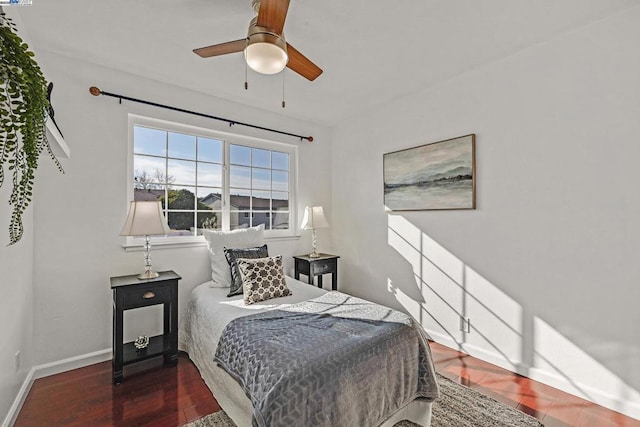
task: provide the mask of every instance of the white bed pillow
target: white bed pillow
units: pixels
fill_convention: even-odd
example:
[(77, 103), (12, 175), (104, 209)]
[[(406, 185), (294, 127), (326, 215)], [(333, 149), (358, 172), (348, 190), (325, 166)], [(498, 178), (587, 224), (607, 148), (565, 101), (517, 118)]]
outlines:
[(224, 248), (234, 249), (238, 249), (262, 246), (264, 243), (264, 225), (262, 224), (255, 227), (246, 228), (229, 231), (207, 230), (203, 230), (203, 235), (207, 242), (211, 262), (212, 278), (212, 287), (231, 287), (231, 280), (230, 267), (224, 255)]

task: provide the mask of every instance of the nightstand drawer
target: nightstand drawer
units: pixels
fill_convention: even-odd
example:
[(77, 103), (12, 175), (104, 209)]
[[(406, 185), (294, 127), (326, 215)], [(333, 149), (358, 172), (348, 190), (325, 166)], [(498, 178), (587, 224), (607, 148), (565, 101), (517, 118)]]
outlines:
[(320, 253), (318, 257), (312, 257), (308, 255), (304, 255), (294, 256), (295, 264), (294, 276), (298, 281), (300, 278), (300, 274), (307, 275), (309, 285), (314, 283), (314, 278), (317, 279), (318, 287), (323, 288), (323, 275), (327, 274), (331, 274), (332, 283), (331, 286), (332, 290), (337, 290), (337, 274), (338, 260), (339, 256), (324, 253)]
[(130, 289), (123, 289), (119, 290), (124, 293), (123, 309), (127, 309), (134, 308), (158, 304), (170, 301), (171, 295), (171, 288), (167, 285), (154, 285), (150, 286), (135, 286)]
[(312, 272), (313, 276), (314, 275), (329, 273), (335, 271), (336, 260), (327, 260), (325, 261), (316, 261), (311, 264)]

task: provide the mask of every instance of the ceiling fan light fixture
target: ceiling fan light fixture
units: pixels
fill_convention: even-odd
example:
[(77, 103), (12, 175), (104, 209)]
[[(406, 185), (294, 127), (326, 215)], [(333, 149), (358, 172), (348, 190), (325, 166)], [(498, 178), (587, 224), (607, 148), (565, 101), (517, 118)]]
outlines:
[[(280, 73), (286, 67), (309, 81), (313, 81), (324, 72), (315, 64), (294, 47), (286, 42), (284, 36), (284, 26), (289, 6), (290, 0), (250, 0), (256, 16), (250, 21), (246, 37), (240, 39), (194, 49), (193, 52), (203, 58), (207, 58), (235, 53), (244, 52), (245, 60), (245, 77), (249, 67), (256, 72), (264, 74), (273, 74)], [(248, 86), (245, 78), (245, 88)]]
[(245, 59), (249, 67), (255, 71), (262, 74), (275, 74), (280, 72), (286, 67), (288, 60), (286, 45), (282, 37), (268, 32), (257, 32), (249, 35), (246, 47), (244, 51)]

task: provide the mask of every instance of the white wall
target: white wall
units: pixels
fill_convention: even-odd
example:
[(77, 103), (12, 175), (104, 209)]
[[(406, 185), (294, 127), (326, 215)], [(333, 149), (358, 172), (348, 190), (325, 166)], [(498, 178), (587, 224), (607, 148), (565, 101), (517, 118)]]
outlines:
[[(638, 417), (640, 381), (639, 275), (640, 231), (636, 218), (640, 200), (633, 178), (638, 154), (640, 67), (636, 46), (640, 31), (635, 24), (640, 15), (637, 9), (567, 34), (408, 97), (337, 127), (331, 135), (327, 129), (45, 52), (35, 52), (47, 78), (56, 83), (53, 97), (57, 120), (73, 153), (61, 176), (48, 160), (41, 161), (33, 211), (27, 211), (27, 233), (19, 245), (7, 249), (0, 239), (0, 260), (5, 292), (0, 308), (8, 333), (0, 355), (0, 411), (8, 408), (26, 372), (14, 374), (14, 352), (21, 349), (24, 368), (108, 348), (111, 344), (111, 294), (108, 276), (138, 272), (142, 263), (140, 252), (124, 252), (118, 234), (126, 213), (127, 113), (133, 113), (227, 131), (226, 124), (106, 98), (90, 97), (87, 89), (94, 84), (100, 89), (314, 136), (314, 144), (300, 144), (299, 214), (306, 204), (323, 204), (330, 218), (331, 230), (318, 230), (320, 247), (340, 254), (341, 289), (413, 313), (437, 340)], [(382, 196), (382, 153), (473, 132), (477, 134), (478, 210), (472, 211), (412, 212), (389, 215), (384, 212)], [(154, 250), (153, 257), (156, 269), (174, 269), (183, 275), (179, 295), (183, 306), (192, 288), (209, 276), (206, 250), (201, 248)], [(269, 242), (271, 251), (291, 255), (308, 251), (309, 235), (299, 240)], [(459, 314), (470, 316), (474, 328), (470, 335), (458, 331)], [(277, 136), (235, 127), (233, 131), (274, 140)], [(0, 209), (0, 224), (8, 222), (8, 209)], [(332, 180), (326, 178), (331, 164)]]
[[(413, 313), (436, 341), (461, 348), (472, 354), (640, 418), (640, 262), (639, 192), (637, 188), (637, 165), (640, 154), (640, 57), (638, 53), (640, 6), (627, 12), (568, 33), (404, 98), (336, 127), (332, 137), (333, 194), (333, 243), (341, 258), (341, 289)], [(383, 153), (468, 134), (477, 134), (477, 210), (462, 211), (431, 211), (384, 213), (382, 183)], [(459, 315), (469, 316), (474, 329), (470, 334), (459, 332)]]
[[(0, 419), (3, 419), (11, 406), (31, 366), (33, 358), (33, 310), (34, 304), (33, 281), (33, 257), (34, 251), (33, 216), (34, 206), (29, 207), (23, 216), (24, 234), (21, 241), (9, 247), (8, 228), (11, 217), (11, 212), (8, 203), (11, 186), (11, 179), (8, 175), (0, 191), (0, 286), (2, 293), (0, 300), (0, 322), (2, 326), (0, 352)], [(20, 352), (20, 367), (16, 370), (15, 353)], [(5, 167), (5, 174), (9, 172)]]
[[(330, 181), (322, 178), (330, 159), (329, 131), (313, 124), (288, 119), (244, 106), (74, 60), (41, 50), (37, 58), (48, 79), (54, 82), (53, 99), (56, 119), (71, 150), (71, 158), (65, 165), (65, 175), (59, 174), (52, 165), (42, 161), (40, 182), (35, 195), (38, 205), (35, 215), (35, 364), (42, 364), (101, 350), (111, 347), (111, 303), (110, 276), (138, 273), (143, 265), (142, 252), (125, 252), (122, 247), (124, 240), (118, 236), (127, 212), (127, 114), (131, 113), (226, 131), (231, 129), (224, 123), (124, 101), (121, 106), (116, 98), (90, 96), (89, 87), (94, 85), (103, 90), (297, 133), (314, 136), (314, 143), (301, 143), (295, 139), (235, 126), (231, 131), (299, 145), (299, 189), (298, 210), (300, 214), (307, 203), (321, 203), (331, 210)], [(152, 250), (153, 265), (156, 270), (173, 269), (183, 277), (179, 285), (180, 313), (194, 287), (211, 278), (206, 246), (191, 248)], [(289, 270), (292, 264), (291, 255), (307, 252), (311, 242), (305, 232), (302, 239), (268, 242), (271, 254), (284, 254)], [(133, 321), (144, 322), (141, 315), (132, 317)]]
[[(34, 326), (33, 322), (34, 304), (33, 277), (34, 251), (34, 233), (33, 235), (35, 202), (29, 206), (23, 216), (24, 235), (20, 241), (12, 246), (7, 246), (9, 242), (9, 227), (12, 211), (8, 203), (12, 186), (11, 173), (5, 164), (5, 179), (0, 191), (0, 288), (2, 292), (0, 299), (0, 325), (3, 325), (0, 334), (0, 420), (9, 421), (5, 418), (29, 372), (33, 362), (33, 338)], [(15, 24), (22, 28), (20, 18), (13, 16)], [(19, 367), (16, 362), (16, 352), (20, 352)], [(21, 33), (22, 38), (28, 43), (28, 39)], [(40, 177), (36, 172), (36, 182)], [(1, 6), (0, 12), (5, 12)]]

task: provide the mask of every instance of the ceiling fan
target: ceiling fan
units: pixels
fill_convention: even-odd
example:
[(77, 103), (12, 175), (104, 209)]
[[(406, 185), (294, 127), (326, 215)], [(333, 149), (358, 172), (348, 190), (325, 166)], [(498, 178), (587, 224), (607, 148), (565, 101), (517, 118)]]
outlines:
[(244, 51), (245, 59), (249, 67), (262, 74), (274, 74), (283, 70), (285, 66), (311, 81), (315, 80), (324, 71), (284, 40), (283, 29), (290, 0), (252, 0), (252, 6), (257, 15), (250, 21), (247, 37), (242, 39), (195, 49), (192, 51), (202, 57), (206, 58)]

